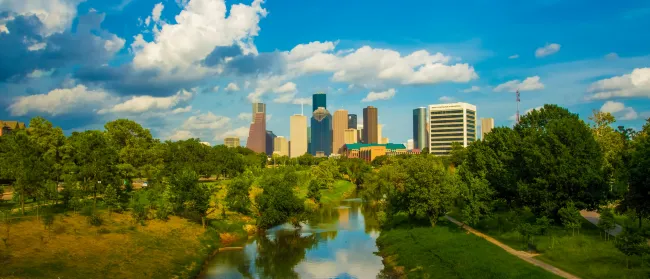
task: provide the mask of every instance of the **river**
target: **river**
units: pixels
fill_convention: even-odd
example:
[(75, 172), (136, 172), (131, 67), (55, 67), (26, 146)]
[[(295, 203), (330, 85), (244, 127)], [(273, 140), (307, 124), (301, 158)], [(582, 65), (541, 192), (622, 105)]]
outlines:
[(383, 268), (381, 258), (374, 253), (378, 251), (376, 241), (380, 231), (371, 211), (365, 209), (360, 199), (348, 199), (336, 206), (324, 208), (314, 215), (299, 229), (287, 224), (272, 228), (261, 235), (240, 244), (244, 249), (218, 252), (206, 266), (202, 278), (236, 279), (241, 278), (357, 278), (361, 279), (376, 278)]

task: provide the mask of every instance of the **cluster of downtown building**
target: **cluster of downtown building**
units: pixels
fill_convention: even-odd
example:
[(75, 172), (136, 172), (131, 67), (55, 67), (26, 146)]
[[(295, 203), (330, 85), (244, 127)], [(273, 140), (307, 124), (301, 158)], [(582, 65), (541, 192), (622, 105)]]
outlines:
[[(388, 138), (382, 138), (381, 126), (378, 122), (378, 108), (370, 106), (363, 109), (363, 125), (358, 125), (357, 115), (342, 109), (335, 111), (333, 115), (327, 110), (327, 94), (317, 93), (312, 96), (312, 113), (308, 123), (307, 115), (297, 114), (290, 117), (290, 138), (275, 135), (272, 131), (266, 130), (266, 105), (262, 103), (253, 103), (253, 116), (246, 147), (256, 152), (263, 152), (270, 156), (274, 154), (294, 158), (309, 153), (316, 157), (343, 156), (360, 158), (370, 161), (376, 156), (420, 153), (421, 149), (428, 148), (431, 154), (446, 155), (451, 151), (451, 142), (458, 142), (465, 146), (476, 140), (476, 106), (464, 103), (442, 104), (413, 109), (413, 138), (405, 144), (390, 144)], [(492, 119), (482, 119), (483, 132), (489, 132), (495, 123)], [(239, 138), (233, 137), (224, 139), (224, 144), (231, 147), (239, 146)]]

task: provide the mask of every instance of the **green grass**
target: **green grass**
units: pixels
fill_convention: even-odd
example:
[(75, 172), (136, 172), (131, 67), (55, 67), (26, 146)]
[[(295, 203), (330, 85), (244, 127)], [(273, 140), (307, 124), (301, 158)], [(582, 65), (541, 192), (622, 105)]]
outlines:
[[(596, 226), (584, 219), (580, 231), (574, 236), (571, 231), (559, 226), (552, 226), (546, 235), (536, 236), (532, 239), (539, 254), (536, 258), (577, 276), (583, 278), (650, 278), (650, 269), (647, 262), (643, 263), (640, 257), (630, 257), (631, 270), (626, 268), (626, 257), (614, 245), (613, 238), (605, 242), (604, 235)], [(483, 220), (472, 227), (491, 236), (516, 250), (526, 250), (525, 242), (512, 223), (504, 223), (499, 226), (495, 218)], [(535, 217), (528, 213), (526, 217), (532, 222)], [(501, 212), (496, 215), (506, 216), (513, 213)], [(451, 213), (449, 215), (460, 220), (458, 214)]]
[(329, 204), (333, 204), (339, 202), (344, 199), (352, 195), (353, 191), (356, 189), (356, 185), (348, 181), (344, 180), (337, 180), (331, 189), (321, 190), (321, 203), (325, 205)]
[(382, 232), (377, 241), (382, 256), (387, 267), (386, 273), (392, 278), (403, 274), (410, 278), (443, 278), (447, 279), (462, 278), (561, 278), (540, 268), (530, 264), (510, 254), (498, 247), (472, 234), (468, 234), (455, 225), (445, 221), (441, 221), (434, 227), (398, 228)]

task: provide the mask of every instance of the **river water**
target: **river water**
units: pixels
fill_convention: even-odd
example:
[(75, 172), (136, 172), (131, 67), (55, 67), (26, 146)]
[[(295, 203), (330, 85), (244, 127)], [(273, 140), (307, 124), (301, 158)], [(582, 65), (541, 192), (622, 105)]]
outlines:
[(337, 206), (325, 208), (313, 215), (299, 230), (288, 224), (271, 228), (262, 235), (242, 243), (243, 249), (239, 250), (218, 252), (207, 265), (202, 278), (238, 279), (246, 278), (376, 278), (383, 268), (381, 258), (374, 253), (378, 251), (375, 240), (379, 235), (379, 229), (373, 212), (365, 209), (360, 199), (350, 199), (342, 202)]

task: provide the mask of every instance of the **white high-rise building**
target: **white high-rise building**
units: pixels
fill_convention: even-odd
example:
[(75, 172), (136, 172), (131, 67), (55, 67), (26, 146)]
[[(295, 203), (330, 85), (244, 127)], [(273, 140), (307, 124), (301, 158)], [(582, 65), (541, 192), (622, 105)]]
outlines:
[(429, 105), (429, 127), (430, 131), (429, 136), (429, 150), (431, 154), (440, 155), (448, 155), (451, 150), (451, 142), (459, 142), (465, 147), (476, 140), (477, 136), (476, 129), (476, 120), (477, 114), (476, 106), (466, 103), (451, 103), (449, 104), (441, 104)]
[(291, 141), (289, 154), (291, 158), (295, 158), (305, 154), (308, 150), (308, 137), (307, 120), (306, 116), (300, 115), (294, 115), (290, 117), (290, 141)]
[(414, 148), (414, 141), (413, 139), (409, 139), (408, 141), (407, 139), (406, 147), (407, 145), (407, 150), (413, 150)]

